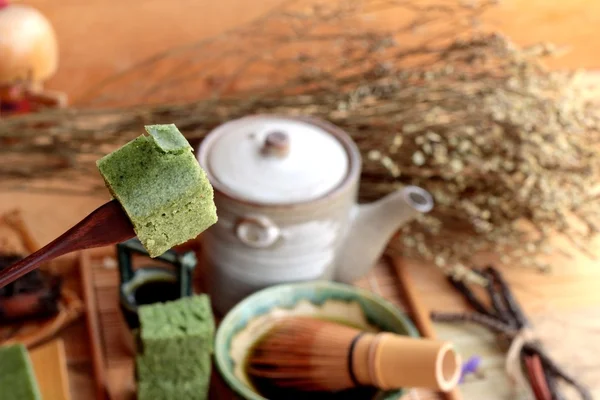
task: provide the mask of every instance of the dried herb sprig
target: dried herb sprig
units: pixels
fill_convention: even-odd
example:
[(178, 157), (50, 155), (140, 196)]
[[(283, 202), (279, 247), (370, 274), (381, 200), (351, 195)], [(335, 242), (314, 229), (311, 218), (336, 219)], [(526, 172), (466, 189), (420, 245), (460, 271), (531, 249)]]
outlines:
[[(365, 158), (360, 195), (363, 200), (374, 200), (405, 184), (417, 184), (432, 192), (436, 203), (434, 211), (402, 229), (402, 237), (391, 244), (406, 256), (426, 259), (447, 270), (470, 264), (474, 256), (485, 251), (502, 255), (501, 263), (546, 268), (539, 256), (555, 250), (551, 239), (556, 231), (562, 233), (583, 251), (589, 238), (598, 231), (598, 181), (600, 165), (598, 150), (598, 115), (575, 74), (548, 72), (541, 62), (555, 50), (546, 44), (521, 49), (499, 34), (475, 31), (473, 27), (479, 16), (495, 2), (481, 1), (468, 5), (444, 1), (430, 2), (425, 7), (417, 1), (346, 0), (328, 3), (309, 1), (290, 2), (251, 24), (218, 37), (162, 53), (102, 83), (76, 108), (5, 119), (0, 124), (0, 184), (5, 189), (75, 190), (103, 188), (93, 161), (139, 134), (139, 127), (146, 123), (176, 123), (191, 141), (202, 139), (215, 125), (252, 113), (304, 114), (326, 119), (346, 130), (356, 142)], [(402, 9), (413, 16), (390, 32), (363, 22), (365, 15)], [(72, 185), (47, 186), (56, 176)], [(209, 97), (198, 98), (197, 88), (203, 84)], [(572, 218), (582, 222), (582, 229), (575, 228)], [(108, 104), (120, 104), (119, 108), (106, 109)]]

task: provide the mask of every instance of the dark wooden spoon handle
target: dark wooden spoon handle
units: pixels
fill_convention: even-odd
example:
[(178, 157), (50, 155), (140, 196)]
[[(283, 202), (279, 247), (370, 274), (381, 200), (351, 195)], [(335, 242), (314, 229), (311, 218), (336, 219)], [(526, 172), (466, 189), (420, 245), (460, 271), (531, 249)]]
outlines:
[(90, 248), (99, 247), (115, 244), (133, 238), (135, 234), (132, 224), (117, 200), (112, 200), (94, 211), (81, 221), (56, 239), (39, 250), (14, 264), (0, 271), (0, 288), (10, 283), (35, 269), (42, 263), (71, 252)]

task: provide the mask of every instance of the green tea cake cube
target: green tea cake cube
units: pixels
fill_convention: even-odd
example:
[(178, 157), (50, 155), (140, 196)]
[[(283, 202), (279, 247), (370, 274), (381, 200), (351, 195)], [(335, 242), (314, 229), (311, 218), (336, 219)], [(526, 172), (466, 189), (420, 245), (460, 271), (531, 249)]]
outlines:
[(41, 400), (41, 395), (27, 350), (23, 344), (16, 344), (14, 345), (0, 347), (0, 399), (5, 400)]
[(167, 302), (150, 304), (139, 307), (140, 326), (139, 339), (142, 349), (136, 357), (136, 376), (138, 383), (138, 400), (150, 399), (156, 400), (177, 399), (202, 400), (207, 398), (212, 366), (213, 339), (215, 330), (215, 323), (211, 307), (210, 299), (207, 295), (202, 294)]
[(173, 247), (196, 237), (217, 221), (213, 189), (206, 176), (193, 154), (193, 149), (174, 124), (145, 126), (149, 136), (142, 135), (97, 161), (97, 166), (111, 194), (119, 201), (132, 223), (137, 236), (151, 257), (156, 257)]

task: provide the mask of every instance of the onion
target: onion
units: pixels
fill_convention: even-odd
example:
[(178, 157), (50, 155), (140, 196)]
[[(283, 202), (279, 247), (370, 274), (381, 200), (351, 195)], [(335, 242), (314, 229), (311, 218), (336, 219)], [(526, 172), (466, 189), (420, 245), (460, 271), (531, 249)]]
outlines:
[(4, 0), (0, 0), (0, 85), (6, 85), (21, 80), (33, 82), (41, 82), (46, 80), (56, 72), (58, 65), (58, 44), (54, 30), (47, 18), (37, 10), (29, 6), (18, 4), (9, 4)]

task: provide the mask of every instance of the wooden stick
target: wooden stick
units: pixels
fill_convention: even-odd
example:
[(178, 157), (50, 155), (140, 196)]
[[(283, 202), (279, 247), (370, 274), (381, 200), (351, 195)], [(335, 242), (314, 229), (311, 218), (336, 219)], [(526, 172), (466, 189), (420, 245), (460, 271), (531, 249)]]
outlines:
[[(430, 312), (421, 300), (413, 282), (406, 269), (403, 265), (399, 257), (391, 257), (391, 261), (404, 291), (411, 313), (419, 330), (424, 337), (432, 339), (436, 339), (436, 334), (431, 320), (429, 316)], [(446, 400), (462, 400), (462, 396), (458, 388), (456, 388), (450, 391), (441, 393)]]
[(89, 254), (84, 251), (79, 252), (80, 271), (83, 287), (84, 300), (86, 305), (86, 317), (88, 332), (90, 337), (92, 357), (94, 374), (96, 386), (97, 400), (104, 400), (108, 398), (107, 387), (101, 343), (100, 334), (100, 329), (98, 325), (98, 316), (95, 292), (93, 285), (92, 268)]
[(40, 264), (50, 261), (63, 255), (85, 249), (113, 245), (127, 240), (136, 236), (132, 223), (117, 200), (114, 199), (99, 207), (71, 228), (39, 250), (5, 268), (0, 271), (0, 287), (3, 287), (39, 267)]

